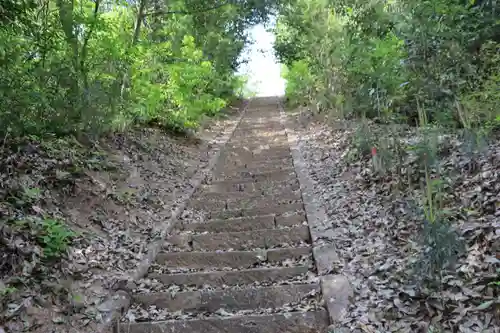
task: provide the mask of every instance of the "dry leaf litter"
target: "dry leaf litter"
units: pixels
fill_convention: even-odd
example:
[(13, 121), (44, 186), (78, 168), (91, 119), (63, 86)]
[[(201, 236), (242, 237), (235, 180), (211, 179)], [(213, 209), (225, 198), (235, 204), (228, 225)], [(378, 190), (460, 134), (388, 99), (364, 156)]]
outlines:
[[(452, 224), (465, 244), (465, 251), (454, 265), (441, 271), (442, 275), (434, 285), (420, 282), (415, 263), (422, 259), (423, 246), (420, 237), (424, 223), (421, 217), (409, 203), (416, 196), (421, 195), (421, 191), (401, 190), (407, 179), (393, 174), (382, 176), (373, 169), (371, 158), (351, 159), (356, 153), (352, 143), (356, 135), (356, 123), (319, 121), (307, 113), (289, 115), (294, 124), (294, 134), (298, 135), (301, 154), (307, 162), (311, 178), (315, 180), (315, 194), (321, 198), (335, 235), (332, 240), (343, 263), (338, 272), (347, 276), (355, 290), (355, 300), (335, 332), (500, 332), (500, 274), (500, 140), (493, 141), (479, 154), (471, 156), (462, 149), (465, 143), (452, 134), (441, 141), (439, 166), (447, 184), (445, 192), (446, 205), (452, 216)], [(413, 179), (422, 180), (422, 175), (418, 174), (417, 157), (410, 155), (402, 166)], [(402, 142), (419, 141), (414, 129), (403, 129), (397, 136)], [(383, 133), (388, 128), (371, 123), (371, 130)]]
[[(176, 137), (156, 128), (138, 128), (126, 134), (115, 134), (96, 143), (81, 144), (82, 140), (62, 139), (50, 139), (41, 141), (31, 138), (1, 147), (0, 181), (0, 332), (11, 333), (15, 332), (66, 333), (91, 332), (103, 314), (99, 306), (118, 282), (129, 278), (129, 273), (136, 268), (145, 253), (147, 244), (158, 236), (161, 224), (166, 222), (191, 186), (190, 180), (199, 169), (205, 167), (222, 137), (234, 126), (239, 114), (233, 111), (229, 117), (214, 121), (196, 136)], [(65, 249), (61, 260), (47, 260), (41, 241), (42, 234), (33, 234), (37, 227), (49, 220), (64, 221), (74, 234), (71, 244)]]

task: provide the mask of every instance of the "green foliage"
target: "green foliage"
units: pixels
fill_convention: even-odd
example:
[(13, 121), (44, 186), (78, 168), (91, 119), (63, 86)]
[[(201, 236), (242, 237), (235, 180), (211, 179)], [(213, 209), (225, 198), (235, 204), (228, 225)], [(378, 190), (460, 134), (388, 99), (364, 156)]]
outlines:
[(185, 36), (181, 50), (182, 57), (189, 59), (187, 62), (180, 63), (172, 65), (170, 72), (170, 79), (166, 93), (169, 98), (177, 108), (170, 119), (173, 125), (180, 128), (185, 127), (189, 128), (196, 127), (198, 121), (203, 114), (214, 115), (226, 105), (225, 101), (207, 92), (211, 80), (216, 74), (212, 64), (208, 61), (202, 59), (202, 52), (196, 49), (194, 42), (194, 38), (190, 36)]
[(4, 297), (11, 294), (15, 293), (17, 290), (17, 288), (13, 287), (6, 287), (4, 288), (0, 288), (0, 297)]
[(134, 122), (155, 122), (178, 129), (196, 126), (202, 116), (213, 116), (226, 105), (240, 87), (234, 73), (238, 65), (239, 55), (248, 41), (244, 31), (249, 25), (266, 19), (275, 2), (266, 0), (229, 2), (223, 5), (216, 1), (176, 0), (167, 2), (159, 0), (138, 0), (135, 4), (105, 0), (82, 0), (68, 1), (42, 0), (38, 2), (7, 2), (1, 5), (2, 19), (5, 23), (0, 26), (0, 65), (2, 69), (0, 80), (0, 97), (2, 101), (0, 108), (0, 137), (51, 134), (61, 135), (86, 133), (96, 135), (109, 131), (122, 130)]
[(441, 277), (443, 271), (448, 270), (453, 271), (453, 266), (458, 258), (465, 251), (465, 245), (463, 241), (459, 239), (456, 231), (452, 229), (450, 224), (440, 220), (439, 223), (426, 223), (422, 237), (422, 241), (424, 248), (420, 258), (416, 263), (416, 269), (421, 280), (434, 280), (433, 277), (436, 276)]
[(311, 73), (307, 62), (303, 60), (293, 62), (289, 70), (285, 69), (283, 76), (288, 82), (285, 93), (291, 106), (305, 105), (310, 104), (315, 80)]
[(329, 108), (339, 109), (341, 115), (369, 116), (418, 124), (418, 109), (424, 110), (427, 120), (449, 126), (474, 126), (499, 123), (498, 99), (500, 55), (499, 50), (500, 35), (499, 4), (488, 2), (465, 2), (453, 0), (419, 1), (400, 0), (396, 1), (358, 1), (293, 0), (281, 7), (275, 32), (277, 41), (274, 49), (280, 61), (290, 69), (298, 61), (314, 81), (314, 89), (300, 87), (301, 78), (297, 75), (287, 76), (287, 93), (291, 99), (302, 98)]
[(374, 146), (373, 144), (376, 139), (375, 133), (373, 133), (368, 125), (365, 121), (362, 121), (357, 127), (355, 132), (353, 136), (353, 140), (352, 144), (356, 150), (357, 155), (358, 158), (362, 158), (368, 156)]
[(245, 98), (249, 99), (250, 98), (255, 97), (256, 93), (255, 91), (252, 91), (248, 84), (249, 77), (246, 75), (239, 75), (234, 78), (235, 95), (239, 98)]
[(42, 246), (43, 250), (43, 254), (45, 258), (50, 259), (57, 258), (63, 255), (67, 249), (70, 244), (72, 239), (76, 234), (69, 229), (68, 229), (66, 225), (60, 221), (52, 219), (44, 219), (40, 221), (38, 236), (38, 240)]

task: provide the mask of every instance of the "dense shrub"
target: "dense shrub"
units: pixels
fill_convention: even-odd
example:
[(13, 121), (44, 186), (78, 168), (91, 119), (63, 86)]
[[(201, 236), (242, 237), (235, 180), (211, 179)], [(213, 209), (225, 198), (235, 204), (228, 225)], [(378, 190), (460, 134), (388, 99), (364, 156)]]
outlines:
[[(454, 0), (422, 1), (401, 0), (397, 1), (358, 1), (292, 0), (282, 7), (275, 32), (277, 37), (275, 49), (278, 57), (289, 68), (287, 94), (294, 101), (300, 97), (320, 103), (323, 108), (336, 108), (344, 114), (402, 120), (413, 124), (417, 123), (419, 108), (424, 110), (428, 120), (442, 125), (463, 126), (498, 122), (499, 112), (493, 105), (497, 104), (499, 83), (498, 79), (499, 53), (499, 5), (494, 2), (478, 1), (466, 2)], [(302, 87), (303, 77), (314, 77), (316, 89)], [(309, 73), (304, 74), (305, 67)]]

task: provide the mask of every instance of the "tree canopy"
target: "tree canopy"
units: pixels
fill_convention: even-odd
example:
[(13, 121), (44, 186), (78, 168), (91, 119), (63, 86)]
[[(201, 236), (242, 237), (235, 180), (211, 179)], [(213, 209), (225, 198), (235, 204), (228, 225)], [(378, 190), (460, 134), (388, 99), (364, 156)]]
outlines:
[(202, 114), (213, 115), (226, 105), (242, 88), (242, 78), (235, 76), (240, 54), (249, 40), (246, 31), (249, 26), (266, 20), (276, 3), (266, 0), (228, 0), (224, 1), (176, 0), (167, 1), (161, 0), (7, 0), (0, 4), (2, 24), (0, 28), (0, 62), (3, 70), (0, 79), (0, 94), (2, 101), (0, 108), (0, 134), (17, 136), (54, 134), (61, 135), (82, 132), (96, 134), (123, 129), (133, 123), (153, 121), (177, 129), (196, 126)]

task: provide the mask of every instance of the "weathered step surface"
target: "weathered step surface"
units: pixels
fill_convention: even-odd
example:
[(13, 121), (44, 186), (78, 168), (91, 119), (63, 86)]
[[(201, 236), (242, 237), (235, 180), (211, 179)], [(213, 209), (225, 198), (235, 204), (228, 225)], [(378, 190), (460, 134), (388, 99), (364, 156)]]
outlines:
[(257, 208), (262, 208), (270, 206), (274, 206), (288, 204), (297, 203), (302, 200), (299, 192), (295, 191), (289, 191), (270, 195), (262, 195), (251, 197), (241, 197), (237, 199), (216, 200), (198, 199), (194, 199), (187, 207), (199, 210), (210, 211), (233, 210), (243, 208), (248, 208), (252, 207)]
[(185, 224), (181, 226), (181, 229), (185, 231), (190, 231), (199, 233), (208, 232), (218, 233), (225, 232), (237, 232), (264, 229), (270, 229), (275, 227), (275, 216), (270, 214), (262, 216), (248, 217), (220, 220), (210, 220), (205, 223), (197, 223)]
[(222, 210), (210, 212), (210, 219), (226, 219), (238, 217), (252, 216), (265, 215), (270, 214), (281, 215), (287, 213), (297, 212), (302, 211), (304, 207), (302, 201), (297, 203), (289, 203), (281, 204), (277, 203), (269, 206), (259, 207), (254, 207)]
[(246, 169), (235, 171), (231, 170), (220, 174), (214, 179), (221, 180), (253, 179), (257, 181), (264, 180), (275, 177), (282, 174), (295, 174), (293, 167), (289, 166), (282, 165), (277, 167), (269, 167), (257, 169)]
[(300, 187), (298, 182), (294, 180), (295, 181), (268, 183), (270, 182), (241, 184), (227, 183), (223, 181), (214, 182), (208, 185), (203, 186), (199, 193), (200, 196), (207, 195), (214, 197), (221, 196), (225, 197), (229, 193), (240, 193), (241, 197), (248, 197), (252, 198), (262, 196), (278, 195), (282, 193), (298, 191)]
[(307, 222), (305, 214), (302, 210), (297, 212), (288, 212), (288, 213), (277, 216), (275, 216), (275, 223), (277, 227), (285, 227), (294, 226), (302, 224), (306, 224)]
[(234, 141), (228, 143), (225, 148), (227, 150), (236, 150), (243, 149), (246, 151), (255, 152), (271, 150), (276, 149), (280, 149), (289, 150), (288, 144), (286, 135), (281, 137), (282, 138), (275, 137), (272, 141), (268, 139), (264, 140), (252, 139), (251, 142), (245, 143), (234, 142)]
[(245, 250), (255, 248), (270, 248), (285, 244), (297, 244), (303, 242), (310, 242), (309, 228), (306, 226), (299, 226), (287, 229), (265, 229), (242, 232), (235, 232), (208, 234), (193, 235), (192, 238), (193, 249), (197, 251), (232, 250)]
[(135, 333), (241, 333), (326, 333), (328, 325), (328, 313), (324, 310), (317, 310), (319, 311), (282, 313), (267, 315), (236, 316), (225, 318), (213, 318), (192, 320), (172, 321), (167, 321), (152, 323), (141, 323), (121, 324), (120, 332)]
[(250, 231), (254, 230), (271, 229), (275, 227), (290, 227), (305, 224), (306, 220), (304, 212), (300, 211), (296, 213), (290, 213), (276, 216), (273, 214), (249, 217), (245, 217), (217, 220), (208, 220), (207, 222), (195, 223), (182, 223), (179, 228), (183, 231), (190, 231), (194, 233), (202, 233), (209, 232), (213, 233), (232, 232)]
[(286, 134), (284, 129), (276, 129), (272, 131), (258, 130), (260, 131), (254, 131), (254, 133), (246, 133), (243, 131), (235, 131), (231, 141), (232, 142), (258, 140), (263, 140), (265, 139), (272, 140), (277, 137), (282, 137)]
[(290, 179), (283, 181), (274, 181), (252, 182), (248, 182), (240, 183), (232, 181), (215, 181), (210, 184), (212, 187), (211, 191), (220, 192), (229, 192), (233, 191), (246, 192), (258, 192), (263, 191), (266, 193), (271, 193), (277, 189), (286, 190), (297, 190), (301, 187), (296, 179)]
[(199, 192), (190, 205), (191, 207), (196, 206), (201, 208), (208, 207), (213, 207), (212, 202), (217, 201), (224, 202), (215, 204), (219, 207), (227, 206), (231, 205), (232, 207), (239, 202), (251, 203), (253, 206), (265, 203), (266, 205), (270, 202), (279, 202), (301, 200), (301, 195), (300, 191), (285, 190), (279, 191), (278, 190), (271, 193), (262, 192), (257, 191), (253, 193), (245, 192), (229, 192), (223, 193), (203, 192)]
[(250, 268), (262, 262), (267, 262), (274, 263), (290, 259), (297, 259), (303, 256), (308, 256), (311, 252), (311, 248), (307, 247), (299, 247), (295, 248), (272, 249), (265, 251), (238, 251), (216, 252), (163, 252), (158, 254), (156, 261), (159, 264), (169, 268), (184, 269), (216, 269), (231, 268), (235, 269), (242, 268)]
[(286, 164), (276, 164), (272, 165), (266, 164), (261, 165), (257, 165), (256, 167), (248, 166), (242, 166), (225, 168), (214, 173), (217, 179), (222, 178), (227, 178), (248, 177), (252, 175), (264, 173), (268, 172), (279, 171), (285, 172), (290, 171), (294, 171), (293, 166)]
[(176, 285), (180, 286), (185, 285), (189, 286), (204, 287), (208, 286), (213, 287), (229, 286), (244, 285), (248, 285), (256, 282), (260, 284), (271, 283), (287, 280), (306, 274), (309, 269), (307, 266), (296, 266), (294, 267), (281, 267), (263, 268), (247, 269), (235, 271), (223, 271), (201, 272), (173, 274), (161, 274), (153, 273), (148, 275), (149, 278), (155, 279), (166, 285)]
[[(277, 195), (272, 197), (266, 196), (262, 198), (254, 199), (243, 199), (235, 201), (226, 201), (226, 209), (229, 210), (245, 209), (254, 208), (258, 208), (275, 207), (281, 205), (288, 205), (297, 204), (297, 207), (301, 207), (301, 198), (298, 194), (289, 195), (289, 196), (285, 194), (281, 195)], [(283, 214), (282, 212), (274, 210), (275, 213)], [(294, 206), (291, 206), (293, 211), (295, 206)]]
[(320, 284), (293, 284), (291, 285), (277, 286), (256, 288), (250, 287), (242, 289), (238, 288), (233, 288), (220, 291), (190, 291), (174, 293), (166, 292), (140, 294), (136, 294), (132, 296), (135, 303), (146, 307), (154, 305), (158, 308), (166, 309), (171, 312), (182, 311), (215, 312), (221, 308), (227, 311), (241, 311), (239, 310), (278, 308), (290, 303), (296, 303), (306, 298), (320, 294)]
[(274, 165), (291, 165), (293, 162), (291, 155), (285, 154), (282, 156), (272, 154), (268, 154), (264, 156), (252, 156), (245, 158), (238, 158), (237, 156), (225, 154), (221, 160), (228, 169), (234, 168), (236, 166), (244, 166), (247, 168), (251, 168), (266, 167)]
[(279, 182), (282, 181), (292, 180), (296, 179), (296, 175), (294, 170), (290, 170), (284, 171), (280, 170), (274, 171), (270, 171), (257, 174), (252, 174), (245, 176), (238, 177), (222, 178), (223, 181), (227, 183), (235, 183), (235, 184), (252, 182), (273, 181)]
[(292, 159), (287, 157), (288, 158), (270, 158), (266, 160), (257, 160), (247, 161), (231, 159), (227, 159), (224, 164), (224, 167), (218, 167), (214, 175), (217, 176), (222, 172), (232, 172), (250, 170), (260, 169), (264, 170), (267, 169), (288, 168), (292, 165)]

